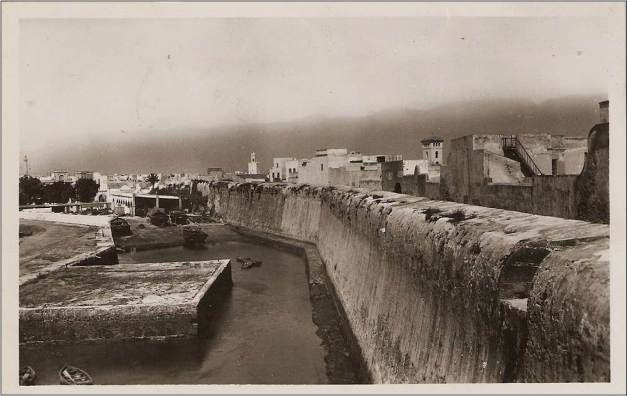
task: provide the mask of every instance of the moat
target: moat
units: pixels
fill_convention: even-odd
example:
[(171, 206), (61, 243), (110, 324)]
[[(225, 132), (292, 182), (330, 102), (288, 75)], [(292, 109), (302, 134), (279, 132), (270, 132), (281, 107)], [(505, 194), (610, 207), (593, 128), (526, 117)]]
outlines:
[[(149, 341), (83, 342), (58, 344), (48, 343), (20, 346), (20, 366), (31, 365), (37, 372), (37, 385), (58, 384), (58, 369), (66, 363), (81, 367), (90, 373), (97, 384), (317, 384), (330, 382), (324, 349), (313, 322), (307, 279), (306, 262), (299, 255), (264, 244), (233, 232), (228, 226), (213, 226), (212, 241), (197, 249), (180, 246), (119, 253), (119, 264), (131, 264), (178, 261), (196, 261), (231, 258), (233, 286), (211, 318), (210, 335), (165, 341)], [(238, 256), (252, 257), (263, 262), (261, 266), (244, 270), (236, 260)], [(337, 377), (353, 377), (353, 373), (333, 373)], [(332, 370), (347, 370), (335, 366)]]

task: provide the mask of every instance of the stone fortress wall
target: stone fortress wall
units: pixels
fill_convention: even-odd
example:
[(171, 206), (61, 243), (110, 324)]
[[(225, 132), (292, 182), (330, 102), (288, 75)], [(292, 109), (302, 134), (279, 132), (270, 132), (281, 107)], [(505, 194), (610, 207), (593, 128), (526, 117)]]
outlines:
[(357, 189), (292, 185), (212, 182), (207, 191), (208, 205), (228, 223), (253, 230), (314, 243), (347, 317), (371, 379), (376, 383), (537, 382), (609, 381), (609, 226), (461, 204), (387, 192), (368, 193)]

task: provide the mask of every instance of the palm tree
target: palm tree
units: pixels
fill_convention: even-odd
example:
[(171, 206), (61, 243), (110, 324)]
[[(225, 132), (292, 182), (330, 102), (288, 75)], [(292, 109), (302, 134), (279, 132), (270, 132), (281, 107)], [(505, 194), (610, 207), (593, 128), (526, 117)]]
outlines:
[(150, 183), (152, 184), (152, 188), (154, 191), (154, 187), (157, 182), (159, 182), (159, 178), (156, 174), (152, 173), (150, 173), (150, 174), (145, 180), (145, 181)]

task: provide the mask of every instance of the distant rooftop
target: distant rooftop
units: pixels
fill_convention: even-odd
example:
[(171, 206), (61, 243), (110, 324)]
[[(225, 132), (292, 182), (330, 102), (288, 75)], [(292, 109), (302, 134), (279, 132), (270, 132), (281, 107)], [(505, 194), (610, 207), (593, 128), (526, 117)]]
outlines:
[(264, 174), (255, 174), (241, 173), (237, 175), (242, 178), (257, 178), (262, 179), (260, 178), (264, 178), (267, 176)]
[(437, 136), (432, 136), (432, 137), (421, 140), (421, 143), (426, 144), (434, 142), (441, 142), (445, 141), (441, 138)]

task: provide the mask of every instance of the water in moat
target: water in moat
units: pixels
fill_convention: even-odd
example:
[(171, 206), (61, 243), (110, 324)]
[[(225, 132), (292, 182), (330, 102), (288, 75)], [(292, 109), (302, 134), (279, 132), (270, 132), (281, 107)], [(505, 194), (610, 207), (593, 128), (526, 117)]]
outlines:
[[(67, 363), (82, 368), (91, 374), (96, 384), (314, 384), (327, 382), (324, 353), (313, 322), (304, 260), (297, 255), (249, 240), (241, 236), (234, 236), (225, 241), (209, 243), (203, 248), (172, 247), (119, 254), (120, 263), (187, 261), (232, 258), (233, 287), (211, 324), (211, 335), (208, 339), (196, 338), (174, 341), (150, 342), (146, 341), (97, 343), (81, 343), (66, 345), (43, 344), (20, 347), (20, 366), (30, 365), (38, 372), (37, 385), (58, 384), (58, 369)], [(247, 256), (263, 261), (261, 266), (243, 270), (235, 260), (237, 256)]]

